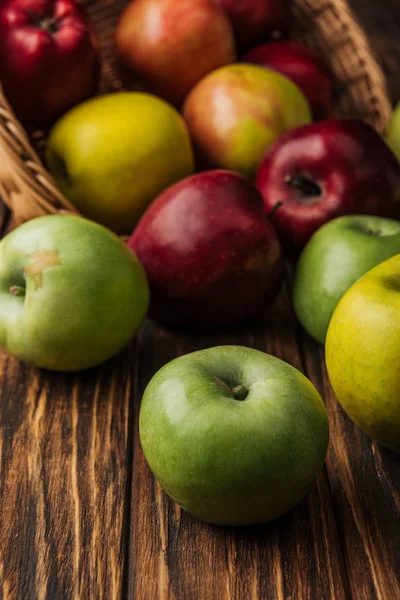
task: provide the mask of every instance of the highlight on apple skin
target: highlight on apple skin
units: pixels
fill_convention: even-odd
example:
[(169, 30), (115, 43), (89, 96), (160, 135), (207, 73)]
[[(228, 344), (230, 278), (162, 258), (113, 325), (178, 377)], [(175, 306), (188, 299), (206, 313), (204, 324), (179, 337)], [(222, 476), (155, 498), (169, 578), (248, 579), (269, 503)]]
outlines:
[(184, 509), (203, 521), (219, 525), (254, 525), (274, 520), (293, 509), (312, 487), (323, 465), (329, 441), (329, 426), (325, 406), (316, 389), (302, 373), (282, 360), (251, 348), (236, 346), (221, 346), (198, 351), (178, 358), (164, 366), (153, 376), (144, 393), (139, 416), (139, 430), (142, 449), (151, 470), (163, 489)]
[(392, 256), (400, 253), (400, 221), (367, 215), (351, 215), (336, 218), (328, 222), (315, 232), (304, 248), (296, 265), (292, 297), (295, 314), (302, 325), (311, 336), (321, 344), (325, 343), (326, 334), (331, 317), (340, 299), (350, 286), (372, 268)]
[(259, 164), (265, 153), (282, 134), (298, 126), (311, 122), (311, 109), (304, 95), (292, 81), (276, 72), (256, 65), (240, 63), (218, 69), (201, 80), (188, 96), (183, 107), (183, 111), (201, 166), (231, 169), (240, 173), (251, 179), (255, 176)]
[(94, 29), (89, 20), (83, 5), (72, 0), (7, 0), (0, 3), (0, 79), (6, 96), (18, 118), (27, 126), (49, 126), (65, 111), (94, 94), (98, 86), (100, 71), (99, 51)]
[(129, 3), (118, 24), (115, 35), (115, 49), (120, 60), (147, 89), (179, 107), (192, 88), (206, 75), (221, 66), (235, 62), (236, 54), (232, 29), (228, 18), (213, 0), (146, 0), (135, 0)]
[(368, 435), (390, 450), (400, 454), (400, 380), (399, 375), (400, 353), (400, 253), (373, 268), (349, 288), (336, 307), (329, 325), (326, 339), (325, 352), (327, 370), (332, 387), (339, 402), (350, 418)]
[(188, 131), (183, 119), (178, 111), (161, 99), (146, 93), (136, 92), (120, 92), (96, 97), (81, 104), (64, 115), (51, 130), (46, 151), (47, 166), (61, 190), (81, 214), (102, 224), (120, 234), (130, 234), (145, 210), (158, 194), (170, 185), (192, 173), (194, 169), (194, 156)]
[(303, 247), (317, 229), (335, 217), (351, 214), (366, 214), (398, 219), (400, 215), (400, 164), (388, 145), (370, 125), (358, 119), (345, 118), (322, 121), (294, 129), (282, 136), (267, 152), (260, 164), (256, 178), (256, 185), (264, 199), (265, 210), (268, 215), (279, 201), (280, 205), (271, 218), (288, 258), (297, 258)]
[(149, 296), (148, 287), (144, 271), (136, 256), (115, 234), (100, 225), (77, 216), (61, 215), (49, 215), (28, 221), (11, 232), (0, 243), (0, 346), (19, 359), (42, 368), (59, 371), (78, 371), (101, 364), (121, 350), (136, 333), (147, 312)]
[(150, 314), (157, 320), (169, 325), (193, 327), (209, 327), (238, 323), (262, 310), (272, 301), (280, 289), (283, 282), (284, 266), (280, 245), (272, 225), (266, 218), (260, 194), (248, 180), (237, 173), (221, 170), (215, 170), (191, 176), (170, 187), (153, 202), (143, 216), (128, 242), (143, 265), (147, 275), (151, 292), (151, 303)]

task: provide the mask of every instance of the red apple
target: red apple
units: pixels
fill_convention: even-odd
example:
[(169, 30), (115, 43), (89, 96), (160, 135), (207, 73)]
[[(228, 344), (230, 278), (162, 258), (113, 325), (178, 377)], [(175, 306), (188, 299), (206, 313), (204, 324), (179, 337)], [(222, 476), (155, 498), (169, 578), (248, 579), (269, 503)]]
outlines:
[(290, 29), (292, 20), (292, 12), (293, 0), (215, 0), (225, 11), (231, 21), (234, 31), (237, 44), (240, 50), (246, 50), (252, 47), (258, 43), (267, 40), (274, 32), (285, 33)]
[(149, 89), (178, 107), (194, 85), (208, 73), (219, 67), (235, 61), (236, 57), (232, 29), (228, 19), (212, 0), (135, 0), (128, 5), (122, 16), (117, 28), (115, 40), (117, 53), (123, 64), (131, 70), (145, 85)]
[(301, 89), (308, 100), (312, 110), (314, 118), (318, 119), (330, 117), (333, 113), (332, 96), (332, 83), (333, 79), (326, 63), (314, 50), (300, 43), (293, 41), (278, 41), (265, 44), (251, 51), (242, 58), (245, 63), (254, 63), (274, 70), (284, 75), (293, 81)]
[(0, 80), (7, 98), (20, 119), (27, 125), (48, 125), (69, 108), (89, 97), (95, 92), (99, 76), (99, 61), (95, 36), (83, 7), (72, 0), (6, 0), (0, 3)]
[(151, 290), (151, 315), (167, 324), (194, 326), (231, 323), (245, 318), (265, 307), (278, 291), (283, 279), (283, 263), (280, 245), (274, 230), (264, 213), (262, 197), (253, 185), (240, 175), (229, 171), (215, 170), (191, 176), (174, 185), (160, 195), (150, 206), (140, 221), (129, 242), (130, 247), (135, 251), (146, 271)]
[(271, 219), (288, 254), (293, 256), (297, 254), (316, 230), (330, 219), (347, 214), (366, 214), (396, 218), (400, 218), (400, 164), (388, 146), (372, 127), (364, 122), (354, 119), (332, 119), (297, 128), (281, 137), (264, 157), (257, 173), (256, 184), (263, 196), (267, 215), (280, 202)]

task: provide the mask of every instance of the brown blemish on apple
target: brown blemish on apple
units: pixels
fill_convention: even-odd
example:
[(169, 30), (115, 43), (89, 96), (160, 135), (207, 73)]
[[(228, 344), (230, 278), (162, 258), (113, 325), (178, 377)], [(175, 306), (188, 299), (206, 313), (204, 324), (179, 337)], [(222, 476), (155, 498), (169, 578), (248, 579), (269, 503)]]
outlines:
[(43, 271), (48, 268), (56, 266), (61, 264), (58, 252), (54, 250), (39, 250), (28, 255), (28, 258), (32, 260), (32, 263), (24, 268), (25, 274), (33, 279), (37, 289), (43, 286)]

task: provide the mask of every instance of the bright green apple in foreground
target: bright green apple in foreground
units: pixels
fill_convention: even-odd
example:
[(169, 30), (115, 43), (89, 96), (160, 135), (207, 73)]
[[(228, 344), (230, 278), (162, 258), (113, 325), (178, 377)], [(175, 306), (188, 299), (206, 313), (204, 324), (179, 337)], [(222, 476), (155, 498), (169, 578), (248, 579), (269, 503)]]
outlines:
[(329, 327), (326, 340), (326, 363), (331, 384), (340, 403), (351, 419), (366, 433), (391, 450), (400, 454), (400, 262), (400, 254), (378, 265), (353, 285), (344, 295), (333, 314)]
[(206, 522), (223, 525), (247, 525), (270, 521), (288, 512), (306, 495), (322, 467), (327, 449), (329, 434), (327, 414), (320, 396), (309, 380), (292, 366), (272, 356), (250, 348), (235, 346), (222, 346), (195, 352), (173, 360), (156, 373), (145, 390), (140, 411), (139, 424), (142, 449), (151, 469), (165, 491), (183, 508)]
[(165, 188), (192, 173), (194, 168), (191, 144), (185, 123), (177, 111), (161, 99), (148, 94), (136, 92), (126, 92), (97, 97), (87, 101), (71, 110), (57, 122), (50, 134), (46, 156), (48, 168), (62, 191), (83, 215), (100, 223), (119, 233), (129, 234), (147, 207)]
[(6, 236), (0, 243), (0, 346), (19, 359), (47, 369), (66, 371), (80, 370), (100, 364), (118, 352), (136, 333), (146, 313), (148, 305), (148, 286), (142, 267), (135, 255), (116, 235), (99, 225), (79, 217), (54, 215), (37, 218), (24, 224)]
[(400, 222), (379, 217), (362, 215), (340, 217), (325, 224), (314, 234), (304, 249), (297, 264), (293, 292), (293, 306), (298, 319), (310, 335), (320, 343), (324, 344), (329, 322), (337, 304), (347, 289), (370, 269), (394, 255), (400, 253)]

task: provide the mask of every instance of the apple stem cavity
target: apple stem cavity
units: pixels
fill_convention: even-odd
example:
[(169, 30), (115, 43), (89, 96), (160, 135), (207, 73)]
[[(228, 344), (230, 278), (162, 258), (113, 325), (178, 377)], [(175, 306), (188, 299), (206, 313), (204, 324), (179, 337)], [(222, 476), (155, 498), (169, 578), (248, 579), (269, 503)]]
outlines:
[(39, 26), (41, 30), (47, 31), (52, 34), (53, 34), (57, 33), (59, 29), (59, 25), (57, 20), (58, 19), (49, 17), (40, 21)]
[(313, 197), (317, 197), (321, 196), (322, 191), (320, 185), (316, 182), (309, 176), (303, 173), (301, 173), (294, 175), (287, 175), (284, 180), (287, 185), (291, 187), (300, 192), (301, 196), (305, 198)]
[(219, 378), (215, 377), (216, 382), (222, 389), (224, 391), (232, 398), (236, 400), (241, 401), (245, 400), (248, 394), (249, 390), (244, 384), (240, 384), (236, 386), (231, 387)]
[(234, 399), (241, 401), (245, 400), (249, 392), (247, 388), (244, 384), (241, 384), (231, 389)]
[(10, 293), (15, 296), (25, 296), (25, 288), (21, 286), (18, 285), (14, 285), (9, 288)]

